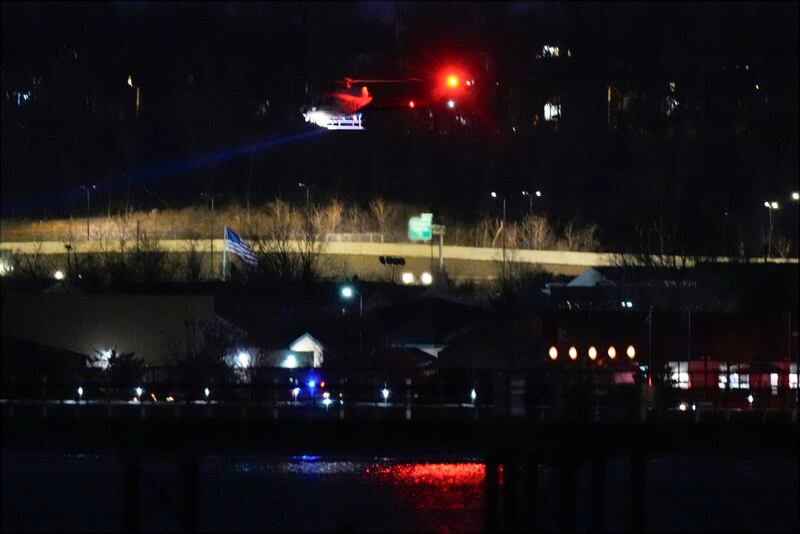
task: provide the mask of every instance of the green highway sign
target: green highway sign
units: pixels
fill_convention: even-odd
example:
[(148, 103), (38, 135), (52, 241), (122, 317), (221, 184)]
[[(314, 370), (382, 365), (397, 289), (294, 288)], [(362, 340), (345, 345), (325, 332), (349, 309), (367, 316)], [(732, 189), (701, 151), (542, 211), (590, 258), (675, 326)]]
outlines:
[(431, 240), (432, 236), (432, 227), (433, 213), (423, 213), (418, 216), (409, 218), (408, 225), (408, 238), (412, 241), (424, 241)]

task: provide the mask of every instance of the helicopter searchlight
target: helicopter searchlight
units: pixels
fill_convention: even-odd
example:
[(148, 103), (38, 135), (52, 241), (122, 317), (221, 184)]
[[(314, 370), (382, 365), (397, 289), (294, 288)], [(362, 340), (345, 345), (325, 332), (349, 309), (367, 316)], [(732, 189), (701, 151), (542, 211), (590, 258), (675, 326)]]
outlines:
[(362, 113), (357, 113), (346, 115), (332, 115), (322, 110), (318, 110), (313, 107), (310, 112), (302, 113), (305, 121), (330, 130), (363, 130)]

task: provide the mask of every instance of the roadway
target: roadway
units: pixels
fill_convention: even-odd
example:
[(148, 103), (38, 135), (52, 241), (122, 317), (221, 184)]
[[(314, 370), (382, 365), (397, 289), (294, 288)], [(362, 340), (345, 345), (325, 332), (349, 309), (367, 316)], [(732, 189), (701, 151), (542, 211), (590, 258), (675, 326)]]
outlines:
[[(382, 255), (406, 258), (406, 267), (396, 269), (398, 277), (400, 271), (409, 270), (418, 274), (425, 270), (434, 269), (438, 264), (438, 247), (429, 244), (349, 242), (328, 241), (323, 244), (322, 251), (322, 265), (327, 274), (349, 274), (356, 273), (363, 277), (373, 278), (387, 275), (390, 271), (376, 260)], [(633, 257), (610, 252), (587, 252), (550, 250), (506, 249), (505, 254), (506, 261), (516, 264), (534, 266), (554, 274), (574, 276), (591, 267), (611, 266), (636, 262)], [(497, 275), (498, 267), (504, 256), (503, 249), (444, 245), (443, 250), (443, 263), (451, 278), (457, 281), (493, 279)], [(158, 241), (159, 248), (167, 253), (185, 254), (193, 247), (197, 252), (208, 254), (214, 251), (213, 265), (219, 265), (225, 242), (221, 239), (209, 240), (163, 239)], [(37, 254), (59, 256), (66, 258), (65, 242), (61, 241), (28, 241), (24, 242), (0, 242), (0, 253), (30, 255)], [(136, 247), (132, 241), (123, 244), (118, 240), (79, 240), (72, 242), (72, 252), (78, 254), (131, 251)], [(798, 263), (798, 258), (770, 258), (769, 263)], [(739, 258), (718, 257), (707, 259), (720, 262), (740, 262)], [(749, 258), (751, 263), (764, 263), (764, 258)], [(694, 260), (690, 258), (685, 262), (687, 266), (694, 265)], [(677, 260), (676, 264), (682, 264), (682, 260), (669, 257), (666, 261)], [(297, 251), (297, 242), (289, 245)]]

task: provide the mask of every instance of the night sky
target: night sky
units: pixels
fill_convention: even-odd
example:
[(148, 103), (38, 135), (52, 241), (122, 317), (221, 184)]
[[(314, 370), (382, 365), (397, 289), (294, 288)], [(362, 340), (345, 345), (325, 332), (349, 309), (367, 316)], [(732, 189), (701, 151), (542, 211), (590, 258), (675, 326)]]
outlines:
[[(116, 211), (129, 200), (135, 208), (174, 207), (201, 203), (200, 193), (220, 194), (221, 202), (264, 202), (278, 195), (299, 202), (298, 181), (316, 184), (320, 195), (363, 203), (377, 196), (416, 204), (450, 218), (475, 219), (491, 210), (486, 193), (495, 189), (513, 197), (522, 188), (548, 191), (543, 209), (550, 218), (598, 223), (607, 243), (623, 242), (636, 210), (669, 212), (689, 236), (698, 223), (718, 237), (727, 223), (744, 227), (763, 225), (764, 199), (783, 199), (798, 188), (797, 3), (382, 3), (32, 3), (3, 3), (2, 216), (59, 217), (81, 210), (81, 184), (95, 183)], [(371, 86), (376, 101), (365, 109), (366, 132), (322, 132), (303, 122), (301, 111), (337, 87), (333, 81), (349, 77), (433, 80), (446, 64), (465, 68), (477, 79), (476, 102), (466, 127), (455, 127), (439, 108), (431, 119), (423, 111), (380, 107), (378, 98), (389, 98), (388, 86)], [(561, 98), (563, 116), (560, 124), (544, 124), (533, 118), (555, 94)], [(667, 95), (668, 82), (676, 82), (677, 113), (666, 118), (655, 111)], [(550, 61), (535, 58), (548, 43), (571, 51), (571, 57)], [(626, 110), (615, 117), (608, 109), (606, 95), (610, 85)], [(796, 215), (782, 212), (782, 233), (796, 236)], [(393, 88), (401, 98), (424, 89), (412, 84)], [(135, 112), (135, 89), (126, 84), (129, 74), (142, 93), (140, 112)], [(264, 149), (224, 152), (251, 143), (263, 143)], [(525, 211), (520, 199), (509, 207), (512, 217)], [(269, 142), (299, 136), (275, 146)]]

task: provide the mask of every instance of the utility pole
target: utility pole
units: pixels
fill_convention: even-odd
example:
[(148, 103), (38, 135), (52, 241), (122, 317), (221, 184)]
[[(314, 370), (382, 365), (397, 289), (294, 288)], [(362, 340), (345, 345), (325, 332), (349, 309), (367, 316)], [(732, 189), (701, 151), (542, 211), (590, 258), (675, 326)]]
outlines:
[(210, 200), (211, 216), (212, 222), (211, 221), (210, 244), (210, 269), (209, 273), (213, 278), (214, 268), (214, 252), (213, 243), (214, 239), (213, 237), (214, 233), (215, 219), (215, 212), (214, 208), (215, 198), (219, 196), (213, 194), (201, 193), (201, 198), (205, 199)]

